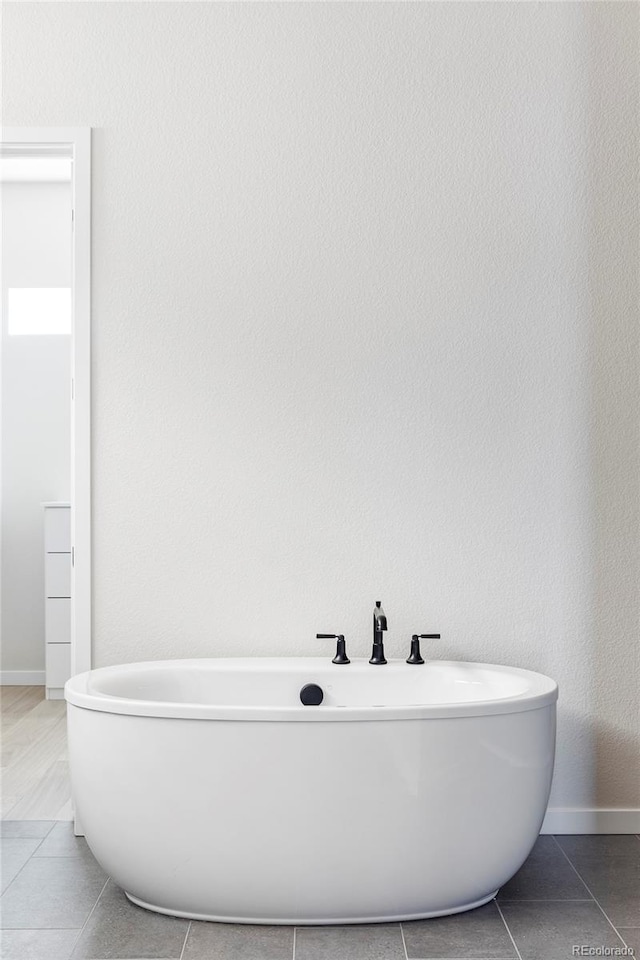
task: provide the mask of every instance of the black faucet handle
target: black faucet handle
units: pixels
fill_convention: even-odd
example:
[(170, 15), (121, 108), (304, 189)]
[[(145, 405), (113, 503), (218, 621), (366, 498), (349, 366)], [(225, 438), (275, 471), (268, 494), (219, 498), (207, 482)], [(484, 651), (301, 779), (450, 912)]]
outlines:
[(346, 644), (344, 635), (322, 634), (316, 634), (316, 639), (335, 639), (337, 642), (337, 647), (336, 654), (332, 661), (334, 664), (349, 664), (350, 661), (346, 654)]
[(424, 660), (421, 655), (420, 648), (420, 639), (440, 639), (441, 634), (423, 634), (421, 635), (413, 635), (411, 642), (411, 651), (409, 656), (406, 661), (407, 663), (417, 665), (424, 664)]

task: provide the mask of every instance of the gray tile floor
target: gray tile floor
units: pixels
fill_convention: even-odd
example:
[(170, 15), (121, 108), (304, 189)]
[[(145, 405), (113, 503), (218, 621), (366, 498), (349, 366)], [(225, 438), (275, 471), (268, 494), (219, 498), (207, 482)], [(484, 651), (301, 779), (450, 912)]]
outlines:
[(3, 960), (571, 960), (575, 947), (598, 948), (633, 948), (640, 957), (640, 838), (636, 836), (541, 836), (528, 860), (516, 876), (504, 886), (494, 901), (476, 910), (446, 918), (390, 924), (319, 927), (248, 926), (193, 922), (158, 915), (132, 905), (95, 862), (84, 840), (75, 838), (69, 822), (3, 821), (1, 826), (2, 882), (4, 892), (0, 901)]

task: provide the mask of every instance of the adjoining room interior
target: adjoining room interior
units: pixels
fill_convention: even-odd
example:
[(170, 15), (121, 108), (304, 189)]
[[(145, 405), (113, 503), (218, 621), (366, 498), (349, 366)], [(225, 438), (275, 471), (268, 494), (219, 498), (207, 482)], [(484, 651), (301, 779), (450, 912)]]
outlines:
[[(640, 954), (640, 4), (633, 2), (164, 2), (25, 2), (4, 3), (2, 41), (2, 711), (2, 956), (14, 960), (543, 960)], [(55, 237), (42, 212), (46, 192), (62, 213)]]
[(72, 159), (67, 146), (46, 145), (5, 146), (0, 161), (2, 220), (2, 651), (1, 663), (3, 740), (2, 813), (12, 819), (72, 819), (72, 807), (66, 757), (66, 724), (63, 686), (71, 674), (71, 557), (70, 528), (71, 453), (72, 211)]

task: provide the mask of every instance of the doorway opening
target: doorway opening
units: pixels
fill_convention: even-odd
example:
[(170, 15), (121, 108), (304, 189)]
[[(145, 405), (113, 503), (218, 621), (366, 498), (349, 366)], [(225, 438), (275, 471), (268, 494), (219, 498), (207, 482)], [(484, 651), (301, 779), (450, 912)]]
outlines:
[(2, 647), (0, 679), (8, 705), (21, 699), (19, 688), (44, 687), (48, 699), (61, 699), (66, 678), (91, 668), (90, 281), (90, 128), (3, 128), (0, 149), (2, 204), (2, 557)]

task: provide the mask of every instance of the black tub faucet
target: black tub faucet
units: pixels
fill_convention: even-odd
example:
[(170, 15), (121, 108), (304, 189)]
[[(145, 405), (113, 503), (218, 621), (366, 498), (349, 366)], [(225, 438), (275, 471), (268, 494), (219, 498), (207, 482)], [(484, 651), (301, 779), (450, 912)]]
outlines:
[(373, 644), (372, 655), (368, 663), (376, 665), (387, 663), (384, 653), (383, 638), (383, 634), (387, 629), (387, 619), (380, 601), (376, 601), (375, 607), (373, 613)]

